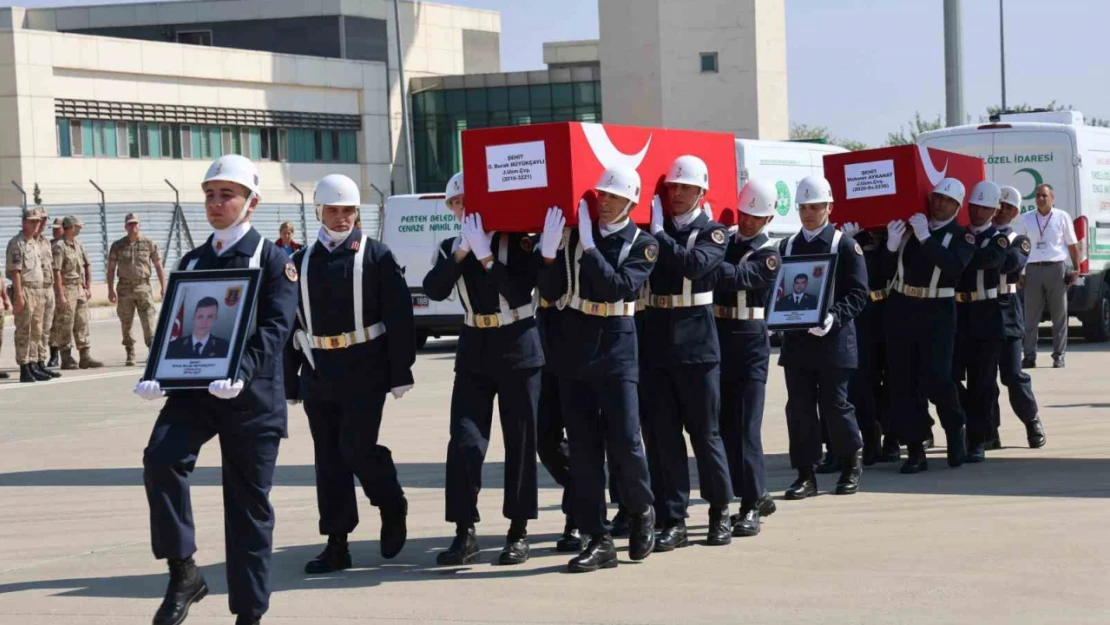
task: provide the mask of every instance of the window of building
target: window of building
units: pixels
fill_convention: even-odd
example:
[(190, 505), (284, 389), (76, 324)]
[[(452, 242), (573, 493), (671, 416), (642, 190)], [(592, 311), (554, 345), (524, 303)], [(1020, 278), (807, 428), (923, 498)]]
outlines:
[(701, 73), (718, 73), (718, 53), (715, 52), (700, 53), (700, 69)]
[(82, 123), (79, 121), (69, 121), (68, 124), (71, 148), (71, 154), (74, 156), (83, 156), (83, 144)]
[(131, 157), (130, 146), (130, 142), (128, 132), (128, 124), (125, 122), (116, 122), (115, 129), (116, 137), (118, 148), (118, 156), (122, 158), (127, 158)]
[(178, 31), (176, 34), (176, 42), (184, 44), (207, 46), (212, 46), (212, 30), (194, 30), (192, 31)]
[(140, 158), (140, 134), (137, 123), (132, 122), (127, 124), (128, 142), (128, 147), (131, 158)]
[(56, 119), (56, 129), (58, 156), (67, 157), (72, 155), (71, 139), (69, 126), (69, 122), (64, 119)]
[(182, 125), (179, 130), (180, 136), (180, 158), (193, 158), (192, 151), (192, 128), (187, 125)]

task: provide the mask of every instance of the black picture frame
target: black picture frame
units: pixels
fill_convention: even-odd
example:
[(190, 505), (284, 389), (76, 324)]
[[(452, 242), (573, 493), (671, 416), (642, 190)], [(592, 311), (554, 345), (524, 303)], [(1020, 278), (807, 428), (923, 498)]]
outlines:
[[(784, 257), (776, 276), (766, 310), (765, 320), (769, 329), (773, 331), (784, 331), (805, 330), (822, 325), (832, 303), (838, 254), (819, 254)], [(802, 294), (801, 304), (796, 304), (789, 296), (794, 293), (794, 282), (800, 275), (805, 275), (807, 285)]]
[[(212, 380), (237, 379), (244, 346), (255, 318), (261, 271), (257, 268), (178, 271), (171, 272), (144, 374), (142, 380), (157, 380), (163, 389), (207, 389)], [(191, 335), (196, 340), (195, 327), (200, 324), (206, 325), (203, 343), (184, 340)], [(204, 345), (199, 352), (194, 348), (196, 344)], [(228, 317), (228, 310), (235, 311)]]

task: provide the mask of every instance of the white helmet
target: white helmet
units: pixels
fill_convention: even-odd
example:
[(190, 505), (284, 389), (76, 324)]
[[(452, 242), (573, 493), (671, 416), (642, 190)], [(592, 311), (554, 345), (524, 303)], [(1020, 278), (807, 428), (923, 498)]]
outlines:
[(829, 183), (825, 178), (818, 176), (807, 176), (800, 181), (797, 188), (795, 196), (797, 205), (819, 203), (828, 203), (833, 201), (831, 187)]
[(603, 172), (594, 188), (600, 192), (606, 192), (628, 200), (634, 204), (639, 202), (641, 189), (641, 180), (639, 174), (633, 169), (621, 167), (610, 167)]
[(220, 157), (213, 162), (208, 169), (202, 184), (212, 181), (225, 181), (239, 184), (247, 188), (253, 196), (260, 196), (260, 184), (259, 171), (256, 165), (246, 157), (235, 154), (228, 154)]
[(962, 182), (954, 178), (945, 178), (935, 187), (932, 193), (940, 194), (955, 200), (962, 206), (965, 194), (965, 188)]
[(339, 174), (330, 174), (321, 179), (316, 186), (314, 194), (314, 203), (316, 207), (316, 215), (318, 220), (322, 221), (322, 208), (329, 205), (334, 206), (352, 206), (357, 207), (361, 204), (360, 197), (360, 191), (357, 184), (349, 177)]
[(690, 155), (685, 155), (677, 158), (671, 166), (664, 180), (666, 184), (679, 183), (699, 187), (707, 192), (709, 188), (709, 178), (707, 165), (701, 158)]
[(1000, 202), (1008, 204), (1017, 208), (1020, 210), (1022, 197), (1019, 191), (1015, 187), (1009, 186), (1005, 186), (1001, 188)]
[(460, 171), (452, 176), (447, 185), (445, 190), (446, 202), (450, 202), (453, 198), (464, 195), (464, 188), (463, 173)]
[(740, 193), (738, 201), (739, 211), (755, 217), (769, 217), (774, 215), (777, 201), (777, 191), (774, 185), (759, 179), (754, 179), (746, 183)]
[(973, 187), (972, 193), (969, 203), (985, 207), (998, 209), (1001, 196), (1001, 190), (999, 186), (993, 182), (989, 181), (981, 181)]

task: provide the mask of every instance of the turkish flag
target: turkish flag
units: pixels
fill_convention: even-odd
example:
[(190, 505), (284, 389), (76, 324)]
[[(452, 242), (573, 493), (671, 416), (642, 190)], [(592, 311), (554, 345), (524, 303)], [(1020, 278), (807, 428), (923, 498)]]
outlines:
[(170, 336), (170, 341), (180, 338), (183, 330), (185, 305), (183, 300), (173, 321)]

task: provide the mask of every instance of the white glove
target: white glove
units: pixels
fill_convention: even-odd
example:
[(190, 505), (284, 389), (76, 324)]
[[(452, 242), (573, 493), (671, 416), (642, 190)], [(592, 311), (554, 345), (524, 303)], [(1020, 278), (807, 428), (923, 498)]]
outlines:
[(391, 392), (395, 399), (400, 399), (410, 390), (415, 386), (411, 384), (392, 388)]
[(458, 240), (458, 249), (467, 252), (471, 251), (470, 243), (461, 231)]
[(162, 398), (164, 395), (159, 382), (155, 380), (143, 380), (138, 382), (133, 392), (142, 399), (150, 401)]
[(239, 380), (233, 383), (230, 379), (212, 381), (209, 386), (209, 393), (218, 398), (228, 400), (233, 399), (241, 393), (244, 387), (243, 381)]
[(846, 236), (852, 236), (858, 233), (861, 229), (857, 223), (853, 222), (845, 222), (841, 227), (842, 234)]
[(922, 213), (916, 213), (909, 218), (909, 224), (913, 229), (915, 235), (920, 242), (924, 242), (930, 235), (928, 225), (928, 218)]
[(488, 234), (484, 231), (480, 213), (466, 216), (462, 230), (464, 239), (469, 243), (469, 247), (476, 258), (483, 259), (492, 256), (491, 248), (492, 234)]
[(826, 317), (822, 326), (810, 328), (808, 332), (813, 335), (820, 337), (827, 335), (831, 330), (835, 320), (834, 315), (830, 313)]
[(901, 220), (894, 220), (888, 224), (887, 229), (888, 236), (886, 244), (887, 248), (890, 252), (896, 252), (900, 246), (906, 231), (906, 224)]
[(714, 217), (710, 203), (707, 201), (703, 203), (703, 209), (707, 217), (712, 221)]
[(557, 207), (550, 207), (547, 212), (543, 231), (541, 237), (541, 252), (544, 258), (553, 259), (556, 257), (563, 233), (563, 229), (565, 226), (565, 217), (561, 209)]
[(663, 231), (664, 218), (663, 213), (663, 207), (660, 199), (658, 195), (654, 195), (652, 203), (652, 211), (650, 225), (650, 231), (653, 235)]
[(580, 241), (584, 249), (588, 250), (595, 247), (592, 229), (592, 223), (588, 207), (585, 200), (581, 200), (578, 209), (578, 228)]

